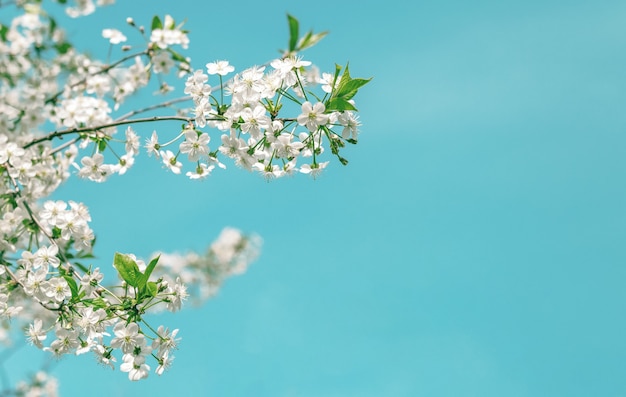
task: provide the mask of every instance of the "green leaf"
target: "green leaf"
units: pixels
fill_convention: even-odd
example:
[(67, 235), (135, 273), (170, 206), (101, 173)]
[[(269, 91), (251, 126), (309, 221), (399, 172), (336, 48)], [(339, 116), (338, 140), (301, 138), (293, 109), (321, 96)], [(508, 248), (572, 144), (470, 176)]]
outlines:
[(349, 71), (349, 64), (346, 64), (346, 66), (343, 74), (339, 82), (336, 90), (333, 95), (336, 96), (340, 96), (339, 94), (342, 90), (343, 88), (351, 79)]
[(141, 290), (143, 290), (146, 286), (148, 282), (150, 276), (157, 264), (160, 257), (160, 255), (155, 258), (151, 260), (147, 267), (145, 271), (139, 278), (137, 287)]
[(66, 54), (72, 47), (72, 45), (71, 44), (67, 42), (65, 42), (57, 44), (54, 46), (58, 53), (62, 55)]
[(304, 37), (299, 40), (297, 47), (298, 51), (303, 50), (309, 48), (313, 46), (323, 39), (329, 32), (325, 31), (320, 33), (314, 34), (313, 31), (309, 31)]
[(73, 262), (74, 265), (78, 267), (81, 271), (85, 272), (85, 273), (89, 271), (89, 268), (82, 264), (83, 263), (77, 262)]
[(94, 307), (97, 308), (102, 308), (104, 309), (108, 307), (108, 305), (106, 301), (103, 300), (105, 299), (99, 298), (96, 298), (92, 299), (86, 299), (82, 302), (89, 303)]
[(299, 23), (297, 19), (291, 15), (287, 14), (288, 21), (290, 34), (289, 43), (289, 52), (292, 52), (296, 50), (299, 34)]
[[(370, 82), (372, 78), (367, 79), (359, 78), (354, 79), (350, 76), (349, 65), (347, 64), (344, 72), (337, 86), (332, 92), (329, 103), (334, 101), (332, 100), (341, 98), (343, 101), (336, 102), (336, 106), (342, 107), (345, 106), (345, 101), (349, 100), (355, 96), (358, 91), (358, 89)], [(335, 82), (340, 70), (340, 66), (336, 64)], [(347, 108), (343, 110), (355, 110)]]
[(146, 285), (145, 291), (144, 292), (144, 296), (146, 295), (150, 297), (154, 297), (157, 295), (158, 291), (158, 287), (156, 283), (154, 282), (148, 282)]
[(331, 95), (334, 96), (334, 94), (336, 82), (342, 69), (342, 66), (335, 64), (335, 73), (334, 73), (332, 89), (333, 91)]
[(170, 52), (173, 60), (184, 63), (188, 63), (187, 59), (182, 55), (170, 49), (168, 49), (168, 52)]
[(6, 80), (11, 88), (15, 87), (15, 83), (12, 77), (9, 73), (5, 72), (0, 72), (0, 77)]
[(135, 261), (128, 255), (115, 252), (113, 265), (118, 272), (121, 278), (130, 286), (137, 287), (139, 280), (142, 275)]
[(160, 255), (158, 255), (158, 256), (152, 259), (148, 265), (144, 274), (146, 280), (149, 279), (150, 276), (157, 264), (160, 258)]
[(97, 258), (91, 252), (87, 251), (79, 251), (76, 256), (77, 258), (86, 259), (90, 259)]
[(336, 97), (338, 98), (333, 98), (329, 100), (327, 104), (325, 105), (326, 111), (333, 110), (340, 111), (353, 110), (357, 110), (352, 104), (345, 99), (341, 97)]
[(159, 29), (163, 29), (163, 26), (161, 21), (159, 17), (155, 15), (152, 20), (151, 30)]
[(346, 99), (350, 99), (356, 95), (358, 89), (366, 84), (371, 81), (371, 78), (365, 79), (357, 78), (359, 79), (352, 79), (339, 88), (337, 96)]
[(51, 16), (49, 19), (50, 23), (49, 28), (49, 36), (52, 36), (55, 30), (56, 30), (57, 24), (55, 20)]
[(67, 282), (71, 291), (72, 297), (74, 299), (78, 298), (78, 287), (76, 282), (72, 276), (68, 275), (64, 275), (63, 277)]

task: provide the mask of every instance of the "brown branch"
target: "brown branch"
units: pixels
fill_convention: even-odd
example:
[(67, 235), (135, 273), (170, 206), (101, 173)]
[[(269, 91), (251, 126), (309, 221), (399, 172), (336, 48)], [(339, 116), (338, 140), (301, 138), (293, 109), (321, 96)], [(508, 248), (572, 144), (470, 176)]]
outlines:
[(24, 149), (28, 148), (42, 142), (49, 141), (55, 138), (61, 138), (66, 135), (73, 134), (79, 134), (85, 132), (99, 131), (100, 130), (112, 127), (141, 123), (161, 121), (169, 121), (174, 120), (188, 122), (192, 122), (191, 118), (179, 116), (155, 116), (153, 117), (143, 118), (131, 120), (121, 120), (108, 123), (93, 127), (85, 127), (62, 130), (53, 132), (43, 137), (34, 140), (24, 146)]

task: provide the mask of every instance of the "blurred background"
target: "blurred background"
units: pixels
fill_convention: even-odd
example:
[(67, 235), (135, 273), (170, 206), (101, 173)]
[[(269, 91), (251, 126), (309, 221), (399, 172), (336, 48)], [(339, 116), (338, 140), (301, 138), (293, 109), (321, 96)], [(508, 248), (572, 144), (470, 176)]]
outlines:
[[(302, 30), (331, 31), (328, 37), (303, 55), (327, 72), (348, 61), (353, 77), (375, 77), (356, 97), (362, 124), (359, 144), (344, 151), (348, 167), (334, 160), (316, 181), (304, 175), (268, 182), (231, 164), (201, 183), (168, 173), (153, 159), (142, 156), (128, 173), (100, 185), (75, 178), (58, 191), (57, 197), (87, 203), (98, 238), (95, 263), (108, 270), (115, 250), (147, 257), (152, 251), (203, 250), (225, 225), (260, 234), (264, 241), (262, 254), (245, 275), (228, 280), (218, 296), (203, 306), (153, 320), (179, 329), (182, 340), (173, 366), (167, 374), (132, 384), (125, 373), (99, 368), (91, 356), (65, 359), (54, 367), (62, 396), (128, 396), (145, 395), (321, 397), (504, 396), (626, 396), (626, 182), (626, 4), (622, 1), (388, 1), (381, 3), (276, 0), (224, 2), (119, 0), (117, 5), (103, 9), (69, 27), (69, 36), (82, 48), (94, 48), (94, 56), (106, 57), (102, 28), (118, 28), (134, 38), (124, 21), (129, 16), (149, 27), (152, 16), (170, 14), (178, 21), (187, 18), (193, 67), (227, 58), (238, 70), (273, 59), (288, 42), (286, 12), (299, 18)], [(145, 138), (155, 129), (167, 135), (163, 126), (137, 126)], [(27, 353), (13, 357), (16, 366), (30, 359)], [(134, 100), (144, 106), (155, 101), (148, 95)]]

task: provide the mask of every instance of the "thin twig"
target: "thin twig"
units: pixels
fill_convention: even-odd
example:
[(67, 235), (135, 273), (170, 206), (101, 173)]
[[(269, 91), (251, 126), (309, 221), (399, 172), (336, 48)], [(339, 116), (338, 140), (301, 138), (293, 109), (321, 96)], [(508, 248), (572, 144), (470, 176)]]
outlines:
[[(88, 77), (90, 77), (105, 73), (117, 66), (135, 57), (144, 55), (148, 55), (149, 51), (145, 50), (140, 52), (128, 55), (113, 63), (105, 66), (99, 70), (95, 72), (90, 74), (79, 81), (69, 86), (71, 88), (78, 86), (85, 83)], [(51, 97), (45, 100), (46, 104), (53, 102), (62, 95), (65, 90), (59, 91)]]
[(186, 96), (167, 101), (159, 104), (148, 106), (148, 107), (132, 111), (117, 118), (115, 121), (122, 121), (127, 119), (138, 114), (161, 108), (165, 108), (177, 103), (188, 101), (192, 99), (190, 96)]

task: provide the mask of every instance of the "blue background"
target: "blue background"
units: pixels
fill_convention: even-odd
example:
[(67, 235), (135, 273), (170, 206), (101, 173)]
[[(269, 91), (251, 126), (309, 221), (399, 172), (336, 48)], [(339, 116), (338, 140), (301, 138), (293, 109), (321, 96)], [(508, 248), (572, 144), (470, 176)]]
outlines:
[[(229, 280), (218, 296), (203, 307), (154, 319), (179, 329), (183, 339), (172, 369), (162, 377), (151, 374), (149, 380), (131, 384), (123, 372), (103, 370), (89, 356), (63, 360), (54, 370), (60, 378), (62, 395), (175, 395), (323, 397), (436, 396), (626, 396), (626, 248), (626, 135), (626, 4), (622, 1), (389, 1), (367, 5), (360, 1), (239, 1), (231, 3), (179, 0), (123, 2), (84, 19), (68, 31), (81, 47), (106, 49), (100, 36), (102, 27), (123, 27), (127, 15), (148, 26), (153, 13), (187, 19), (194, 67), (219, 59), (228, 59), (239, 69), (271, 59), (287, 44), (286, 11), (300, 18), (302, 29), (330, 30), (330, 36), (304, 55), (326, 72), (349, 60), (352, 76), (375, 78), (356, 98), (363, 124), (358, 146), (346, 149), (347, 168), (334, 161), (317, 181), (302, 175), (269, 183), (232, 165), (200, 183), (167, 173), (154, 159), (141, 158), (129, 174), (99, 185), (75, 179), (62, 188), (56, 197), (84, 201), (91, 209), (100, 265), (107, 269), (114, 250), (146, 256), (156, 250), (202, 249), (228, 224), (263, 236), (263, 254), (244, 276)], [(136, 128), (147, 137), (154, 128), (166, 136), (166, 125)], [(148, 96), (135, 99), (139, 105), (155, 102)]]

